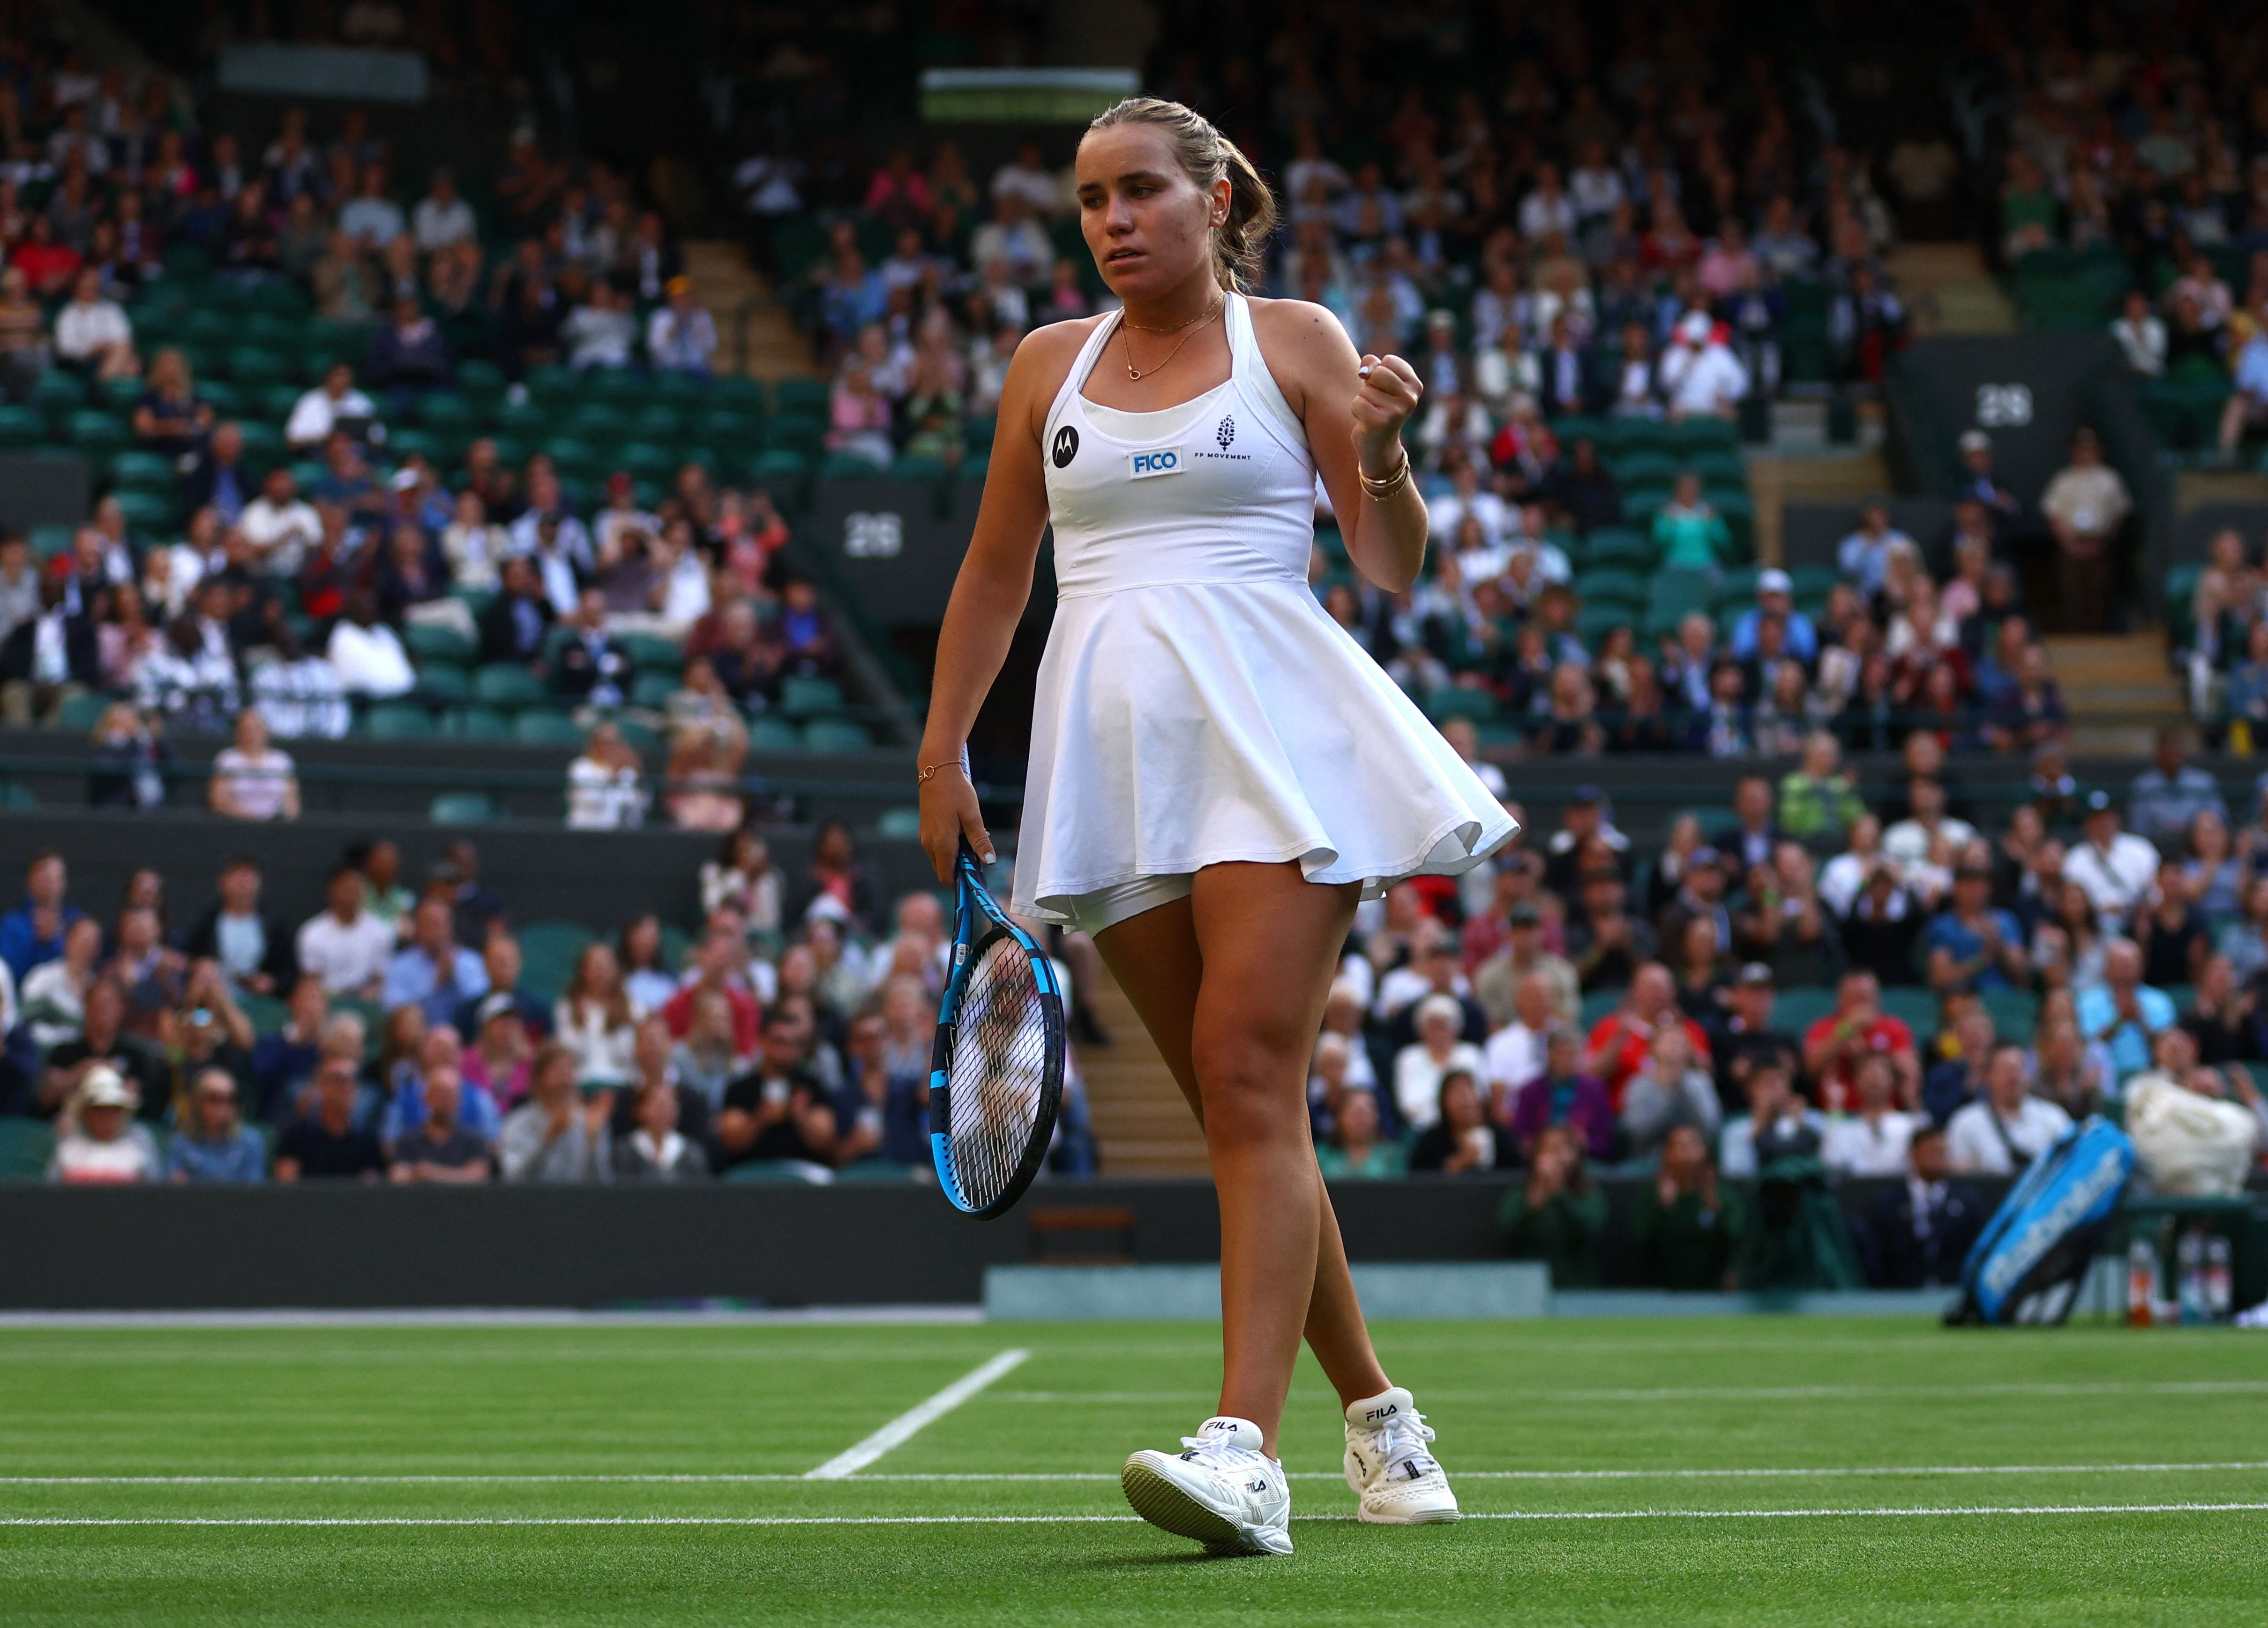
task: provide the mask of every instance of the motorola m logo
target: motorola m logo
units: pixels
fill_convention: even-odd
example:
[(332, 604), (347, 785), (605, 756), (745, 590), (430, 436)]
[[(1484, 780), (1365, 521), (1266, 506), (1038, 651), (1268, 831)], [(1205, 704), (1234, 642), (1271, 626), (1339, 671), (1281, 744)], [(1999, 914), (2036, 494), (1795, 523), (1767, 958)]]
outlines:
[(1059, 428), (1053, 440), (1051, 451), (1052, 462), (1057, 468), (1066, 468), (1075, 456), (1080, 442), (1076, 428), (1067, 424)]
[(856, 559), (894, 558), (902, 554), (903, 543), (902, 519), (897, 512), (857, 512), (845, 515), (843, 549), (846, 556)]

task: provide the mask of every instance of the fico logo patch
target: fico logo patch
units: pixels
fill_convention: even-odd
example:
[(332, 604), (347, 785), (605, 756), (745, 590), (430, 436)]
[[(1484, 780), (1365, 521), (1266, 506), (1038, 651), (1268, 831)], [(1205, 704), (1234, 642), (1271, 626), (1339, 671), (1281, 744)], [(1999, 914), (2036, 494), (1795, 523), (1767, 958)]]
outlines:
[(1130, 478), (1138, 479), (1173, 475), (1183, 472), (1184, 465), (1178, 448), (1165, 448), (1130, 453)]

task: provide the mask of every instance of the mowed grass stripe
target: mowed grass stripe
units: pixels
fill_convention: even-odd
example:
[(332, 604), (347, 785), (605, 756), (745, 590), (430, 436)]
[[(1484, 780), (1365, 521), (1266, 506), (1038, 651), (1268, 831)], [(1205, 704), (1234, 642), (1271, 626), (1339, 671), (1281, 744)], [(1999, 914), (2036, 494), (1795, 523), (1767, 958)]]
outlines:
[[(332, 1474), (267, 1475), (0, 1476), (0, 1485), (156, 1487), (173, 1486), (352, 1485), (394, 1486), (434, 1485), (722, 1484), (793, 1484), (820, 1478), (806, 1474), (771, 1473)], [(2268, 1471), (2268, 1460), (2125, 1463), (1593, 1469), (1455, 1470), (1452, 1480), (1616, 1480), (1716, 1478), (1965, 1477), (2000, 1475), (2090, 1475)], [(873, 1472), (843, 1477), (862, 1483), (990, 1483), (1116, 1482), (1118, 1471), (1057, 1472)], [(1343, 1480), (1342, 1471), (1287, 1471), (1291, 1479)]]
[[(967, 1514), (897, 1515), (738, 1515), (256, 1516), (0, 1516), (0, 1528), (489, 1528), (964, 1526), (1138, 1523), (1141, 1518), (1128, 1514)], [(1846, 1519), (1986, 1516), (2014, 1517), (2268, 1512), (2268, 1502), (2186, 1502), (2129, 1504), (1897, 1506), (1719, 1510), (1658, 1508), (1610, 1511), (1516, 1511), (1468, 1514), (1466, 1520), (1517, 1521), (1597, 1521)], [(1294, 1522), (1353, 1522), (1351, 1514), (1293, 1514)]]

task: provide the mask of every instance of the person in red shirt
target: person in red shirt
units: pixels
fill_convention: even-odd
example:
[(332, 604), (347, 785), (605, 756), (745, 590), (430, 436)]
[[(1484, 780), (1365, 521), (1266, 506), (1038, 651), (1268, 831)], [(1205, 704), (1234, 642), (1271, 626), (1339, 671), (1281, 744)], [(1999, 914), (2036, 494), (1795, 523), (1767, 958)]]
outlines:
[(1881, 1012), (1880, 983), (1873, 972), (1855, 970), (1846, 973), (1838, 983), (1837, 1010), (1812, 1024), (1803, 1037), (1803, 1061), (1818, 1088), (1818, 1107), (1830, 1113), (1841, 1112), (1852, 1096), (1855, 1064), (1860, 1057), (1874, 1052), (1888, 1053), (1896, 1072), (1902, 1100), (1913, 1101), (1919, 1085), (1919, 1067), (1913, 1034), (1904, 1021)]
[(1668, 967), (1651, 961), (1638, 968), (1622, 1006), (1595, 1024), (1587, 1039), (1585, 1069), (1605, 1081), (1613, 1109), (1618, 1116), (1628, 1080), (1649, 1060), (1654, 1035), (1661, 1027), (1675, 1023), (1684, 1028), (1699, 1067), (1711, 1067), (1709, 1043), (1700, 1026), (1681, 1015), (1675, 1002), (1675, 982)]
[(755, 1052), (761, 1034), (761, 1009), (755, 997), (732, 982), (731, 974), (744, 951), (730, 926), (719, 924), (710, 928), (696, 954), (696, 979), (681, 988), (659, 1010), (674, 1038), (682, 1039), (692, 1025), (695, 1003), (704, 991), (721, 992), (732, 1008), (734, 1054), (744, 1057)]

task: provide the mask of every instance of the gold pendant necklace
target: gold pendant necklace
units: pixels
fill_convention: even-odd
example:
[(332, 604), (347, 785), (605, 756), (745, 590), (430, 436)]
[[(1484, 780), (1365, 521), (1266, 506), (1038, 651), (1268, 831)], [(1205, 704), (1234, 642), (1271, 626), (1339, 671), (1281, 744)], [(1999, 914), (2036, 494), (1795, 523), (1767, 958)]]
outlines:
[(1137, 381), (1152, 375), (1168, 365), (1193, 335), (1195, 328), (1219, 313), (1225, 306), (1225, 298), (1217, 301), (1208, 309), (1175, 328), (1149, 328), (1135, 324), (1122, 317), (1121, 330), (1131, 329), (1156, 333), (1183, 331), (1182, 337), (1162, 360), (1148, 370), (1137, 370), (1131, 360), (1130, 342), (1126, 342), (1128, 375), (1130, 381)]

